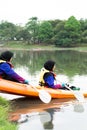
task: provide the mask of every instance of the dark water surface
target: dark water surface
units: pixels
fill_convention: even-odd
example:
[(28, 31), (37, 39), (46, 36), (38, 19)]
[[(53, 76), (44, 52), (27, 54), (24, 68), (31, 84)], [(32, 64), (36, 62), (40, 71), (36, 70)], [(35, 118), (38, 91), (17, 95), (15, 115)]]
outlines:
[[(87, 123), (86, 125), (87, 119), (87, 105), (86, 98), (84, 103), (79, 103), (75, 100), (69, 99), (58, 99), (52, 100), (49, 104), (45, 104), (38, 99), (33, 99), (11, 95), (5, 94), (0, 94), (4, 97), (11, 100), (12, 104), (12, 108), (11, 119), (16, 120), (14, 119), (18, 119), (18, 130), (45, 130), (87, 130)], [(58, 82), (65, 82), (76, 86), (81, 88), (81, 90), (87, 90), (87, 53), (72, 51), (66, 51), (62, 50), (64, 51), (14, 51), (15, 55), (14, 56), (13, 63), (17, 72), (25, 78), (29, 80), (30, 84), (34, 85), (38, 84), (40, 69), (42, 68), (45, 61), (51, 59), (56, 61), (56, 68), (55, 72), (59, 75), (57, 75)]]

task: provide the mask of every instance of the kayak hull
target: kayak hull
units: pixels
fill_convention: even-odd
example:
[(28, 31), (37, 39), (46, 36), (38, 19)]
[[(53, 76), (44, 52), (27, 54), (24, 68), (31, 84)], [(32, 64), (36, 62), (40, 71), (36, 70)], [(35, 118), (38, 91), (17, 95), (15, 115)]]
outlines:
[[(75, 98), (75, 97), (73, 93), (71, 91), (58, 89), (56, 90), (49, 88), (48, 88), (37, 86), (36, 85), (37, 91), (31, 86), (33, 85), (29, 85), (18, 83), (12, 81), (1, 79), (0, 80), (0, 91), (3, 92), (12, 94), (24, 96), (31, 97), (39, 97), (39, 95), (38, 90), (39, 92), (41, 90), (45, 90), (46, 91), (50, 94), (52, 98)], [(87, 90), (86, 92), (82, 92), (85, 97), (87, 97)]]

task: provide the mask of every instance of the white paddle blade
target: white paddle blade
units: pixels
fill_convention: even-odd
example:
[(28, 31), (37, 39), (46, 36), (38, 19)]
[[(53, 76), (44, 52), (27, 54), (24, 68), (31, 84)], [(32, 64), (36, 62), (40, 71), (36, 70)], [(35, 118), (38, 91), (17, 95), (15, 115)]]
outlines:
[(74, 95), (79, 102), (84, 102), (85, 101), (84, 96), (81, 92), (82, 91), (77, 91), (73, 90), (69, 87), (66, 85), (65, 87), (69, 89)]
[(49, 103), (51, 101), (51, 97), (49, 93), (43, 90), (40, 90), (39, 93), (39, 98), (45, 103)]
[(73, 91), (73, 92), (75, 96), (79, 102), (84, 102), (85, 101), (84, 97), (82, 93), (78, 91)]

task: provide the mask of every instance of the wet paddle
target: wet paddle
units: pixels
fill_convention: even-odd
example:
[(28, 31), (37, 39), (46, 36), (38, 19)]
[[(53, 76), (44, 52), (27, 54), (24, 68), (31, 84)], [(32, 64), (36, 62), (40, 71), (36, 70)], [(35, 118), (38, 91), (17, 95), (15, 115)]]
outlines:
[(85, 98), (84, 100), (84, 96), (80, 91), (76, 90), (76, 91), (71, 89), (66, 83), (65, 87), (71, 91), (79, 102), (84, 102)]
[(40, 98), (42, 102), (47, 103), (49, 103), (51, 100), (51, 96), (47, 91), (43, 90), (39, 90), (35, 87), (31, 85), (32, 88), (35, 88), (33, 89), (39, 93), (39, 98)]
[[(65, 86), (65, 87), (73, 93), (73, 94), (79, 102), (84, 102), (85, 100), (84, 96), (81, 92), (81, 91), (76, 90), (72, 90), (66, 83)], [(58, 80), (55, 81), (59, 81), (62, 85), (62, 82)]]

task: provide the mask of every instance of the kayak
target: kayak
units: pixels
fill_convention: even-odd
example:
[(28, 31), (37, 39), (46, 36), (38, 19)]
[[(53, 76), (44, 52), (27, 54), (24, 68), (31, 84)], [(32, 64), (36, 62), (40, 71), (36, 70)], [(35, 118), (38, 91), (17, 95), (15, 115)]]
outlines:
[[(74, 93), (73, 95), (72, 91), (67, 90), (57, 89), (56, 90), (51, 88), (41, 87), (37, 85), (38, 86), (34, 86), (34, 87), (31, 85), (23, 84), (7, 80), (1, 79), (0, 80), (0, 92), (3, 92), (12, 94), (24, 96), (29, 97), (39, 97), (39, 92), (40, 90), (44, 90), (50, 94), (52, 98), (75, 98)], [(82, 94), (83, 92), (84, 97), (87, 97), (87, 91), (83, 91)], [(77, 91), (80, 92), (81, 92), (81, 90)], [(36, 89), (33, 88), (35, 87)]]

